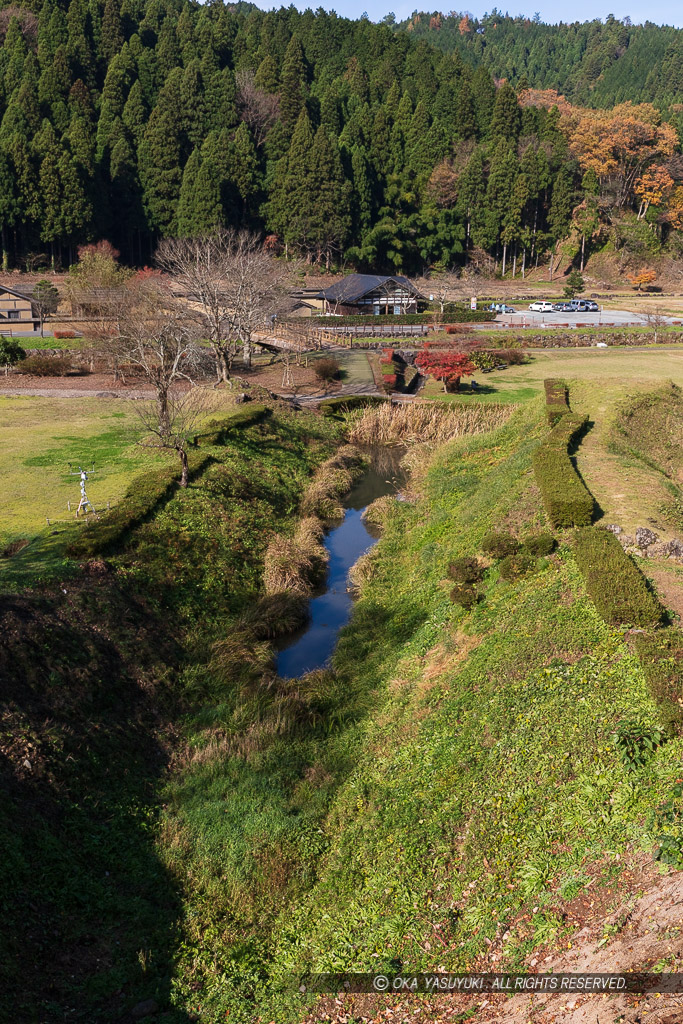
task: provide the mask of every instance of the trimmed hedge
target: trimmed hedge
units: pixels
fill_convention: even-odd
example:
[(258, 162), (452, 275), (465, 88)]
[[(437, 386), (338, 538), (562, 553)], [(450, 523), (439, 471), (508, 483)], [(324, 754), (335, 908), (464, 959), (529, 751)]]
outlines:
[[(74, 558), (88, 558), (109, 553), (119, 546), (127, 534), (140, 525), (161, 505), (171, 498), (179, 483), (179, 467), (174, 460), (173, 465), (135, 479), (118, 505), (101, 518), (81, 528), (78, 537), (67, 546), (67, 553)], [(210, 455), (198, 455), (193, 452), (188, 456), (190, 479), (197, 477), (213, 459)]]
[(224, 419), (210, 421), (207, 425), (207, 432), (194, 436), (194, 443), (199, 446), (212, 445), (219, 445), (224, 442), (226, 434), (234, 429), (248, 427), (258, 423), (272, 415), (271, 407), (261, 404), (250, 404), (232, 413)]
[(550, 522), (556, 528), (591, 525), (594, 508), (594, 501), (575, 469), (568, 453), (568, 445), (585, 427), (588, 417), (566, 412), (533, 456), (534, 475)]
[(341, 418), (344, 413), (352, 409), (381, 404), (389, 400), (385, 397), (372, 395), (353, 395), (337, 396), (321, 400), (318, 407), (321, 414), (326, 417), (336, 417)]
[(642, 634), (634, 635), (633, 642), (652, 696), (666, 712), (669, 723), (678, 727), (681, 721), (682, 711), (679, 701), (683, 696), (683, 632), (675, 628), (667, 628), (657, 631), (654, 635)]
[(626, 624), (641, 627), (656, 626), (662, 621), (664, 609), (649, 588), (645, 579), (638, 567), (611, 532), (593, 527), (585, 527), (576, 532), (574, 551), (577, 564), (583, 577), (590, 597), (602, 618), (611, 625)]
[(453, 322), (459, 323), (472, 322), (491, 322), (495, 320), (496, 313), (485, 310), (472, 310), (468, 307), (462, 307), (454, 308), (442, 314), (438, 312), (432, 312), (413, 314), (381, 315), (365, 314), (352, 314), (330, 317), (313, 317), (310, 322), (322, 326), (334, 327), (355, 326), (388, 325), (393, 324), (401, 326), (435, 324)]
[(568, 401), (568, 390), (564, 381), (552, 379), (546, 379), (544, 383), (546, 398), (546, 413), (549, 424), (552, 428), (570, 409)]

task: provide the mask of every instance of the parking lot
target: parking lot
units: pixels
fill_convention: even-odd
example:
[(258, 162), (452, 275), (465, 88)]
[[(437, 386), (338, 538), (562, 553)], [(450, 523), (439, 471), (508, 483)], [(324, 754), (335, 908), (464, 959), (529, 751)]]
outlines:
[[(509, 313), (499, 314), (496, 318), (496, 322), (513, 326), (550, 327), (620, 326), (646, 326), (648, 322), (647, 315), (625, 310), (602, 310), (598, 312), (537, 312), (524, 308), (514, 307), (517, 311), (513, 314)], [(681, 319), (666, 317), (661, 322), (672, 324), (681, 323)]]

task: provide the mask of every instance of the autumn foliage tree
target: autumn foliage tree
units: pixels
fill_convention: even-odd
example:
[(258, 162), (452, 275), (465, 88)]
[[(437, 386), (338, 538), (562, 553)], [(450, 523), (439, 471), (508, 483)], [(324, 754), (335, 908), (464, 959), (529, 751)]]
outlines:
[(635, 288), (640, 291), (643, 285), (651, 284), (656, 278), (657, 274), (655, 270), (648, 268), (642, 268), (642, 269), (633, 274), (627, 275), (628, 279)]
[(419, 369), (444, 383), (444, 392), (459, 391), (461, 377), (473, 375), (476, 369), (468, 354), (456, 350), (440, 349), (427, 342), (423, 349), (416, 357), (415, 362)]

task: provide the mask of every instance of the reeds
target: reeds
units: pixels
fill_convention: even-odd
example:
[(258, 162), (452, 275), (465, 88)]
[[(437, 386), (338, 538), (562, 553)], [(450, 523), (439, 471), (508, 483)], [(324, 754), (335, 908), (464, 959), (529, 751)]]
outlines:
[(288, 537), (280, 534), (275, 536), (268, 547), (265, 557), (264, 574), (264, 582), (266, 593), (271, 595), (287, 591), (294, 594), (309, 595), (322, 580), (329, 556), (321, 542), (323, 534), (323, 525), (315, 516), (308, 516), (300, 521), (294, 536)]
[(340, 498), (349, 491), (356, 477), (361, 473), (364, 461), (362, 454), (353, 445), (343, 445), (334, 456), (322, 463), (305, 492), (301, 502), (301, 512), (307, 516), (317, 516), (323, 519), (343, 518), (344, 510)]
[(383, 528), (396, 505), (396, 498), (390, 495), (385, 495), (376, 499), (366, 507), (361, 517), (368, 525)]
[(392, 406), (387, 404), (350, 413), (347, 418), (349, 439), (356, 444), (373, 445), (409, 445), (421, 443), (441, 443), (460, 436), (492, 430), (504, 424), (512, 412), (512, 407), (493, 404), (481, 404), (468, 406), (452, 405), (446, 407), (432, 403), (416, 403)]

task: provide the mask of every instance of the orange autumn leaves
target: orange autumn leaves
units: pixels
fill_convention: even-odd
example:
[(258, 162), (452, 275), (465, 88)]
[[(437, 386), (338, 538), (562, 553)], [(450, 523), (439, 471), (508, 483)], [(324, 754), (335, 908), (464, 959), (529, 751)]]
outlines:
[(608, 183), (612, 186), (616, 206), (622, 207), (636, 198), (641, 201), (641, 209), (660, 204), (673, 189), (674, 181), (664, 165), (673, 154), (678, 139), (674, 127), (661, 121), (661, 113), (651, 104), (622, 103), (610, 110), (596, 110), (572, 106), (564, 97), (550, 90), (526, 90), (520, 97), (520, 104), (557, 108), (560, 114), (559, 127), (567, 139), (570, 153), (578, 162), (583, 172), (593, 170), (603, 186)]

